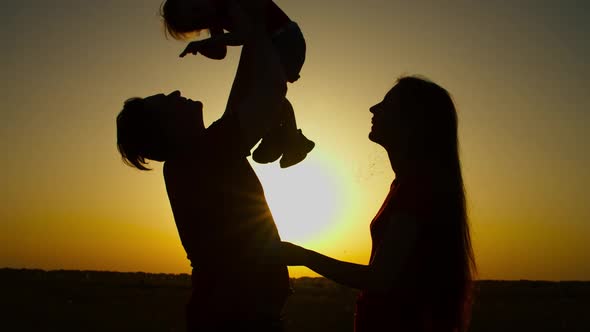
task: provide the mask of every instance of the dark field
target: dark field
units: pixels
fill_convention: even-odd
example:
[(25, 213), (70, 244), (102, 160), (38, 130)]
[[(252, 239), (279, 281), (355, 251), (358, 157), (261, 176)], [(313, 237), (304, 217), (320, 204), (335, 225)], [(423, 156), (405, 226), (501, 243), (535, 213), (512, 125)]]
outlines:
[[(189, 275), (78, 271), (53, 271), (0, 269), (0, 331), (184, 331), (184, 304), (189, 294)], [(471, 332), (495, 331), (563, 331), (590, 332), (590, 282), (497, 281), (479, 281), (478, 294), (474, 310)], [(286, 313), (288, 319), (287, 332), (339, 331), (352, 332), (352, 317), (356, 292), (321, 278), (300, 278), (292, 280), (295, 292), (287, 304)]]

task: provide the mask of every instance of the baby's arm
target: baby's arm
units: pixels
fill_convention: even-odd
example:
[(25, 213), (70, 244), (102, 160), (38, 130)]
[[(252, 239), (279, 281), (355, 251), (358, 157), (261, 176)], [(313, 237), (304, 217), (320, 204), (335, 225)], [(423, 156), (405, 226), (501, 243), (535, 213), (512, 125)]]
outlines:
[(185, 49), (180, 55), (181, 58), (188, 54), (196, 55), (199, 52), (208, 58), (219, 60), (225, 58), (227, 51), (227, 46), (239, 46), (243, 45), (243, 37), (234, 32), (228, 33), (224, 33), (223, 29), (219, 28), (210, 29), (211, 37), (206, 39), (189, 43)]
[(211, 38), (208, 38), (213, 42), (221, 44), (225, 46), (242, 46), (244, 43), (244, 37), (237, 32), (232, 32), (224, 33), (223, 29), (219, 28), (210, 30), (211, 34)]
[[(217, 60), (225, 58), (227, 51), (227, 46), (243, 46), (244, 44), (245, 36), (242, 36), (239, 32), (235, 31), (224, 33), (223, 28), (218, 27), (209, 29), (211, 36), (210, 38), (189, 43), (185, 49), (180, 55), (181, 58), (188, 54), (196, 55), (198, 52), (211, 59), (217, 59)], [(232, 0), (241, 6), (242, 10), (252, 18), (256, 20), (263, 25), (266, 19), (264, 15), (269, 4), (273, 0)]]

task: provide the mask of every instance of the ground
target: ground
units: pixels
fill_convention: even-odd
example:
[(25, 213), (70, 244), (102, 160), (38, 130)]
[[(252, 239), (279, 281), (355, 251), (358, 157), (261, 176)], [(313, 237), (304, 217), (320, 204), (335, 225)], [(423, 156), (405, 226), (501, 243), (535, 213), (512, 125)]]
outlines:
[[(55, 271), (0, 269), (0, 331), (131, 331), (184, 332), (184, 304), (188, 298), (190, 287), (190, 277), (186, 275), (81, 271)], [(590, 332), (590, 282), (500, 281), (479, 281), (477, 285), (478, 293), (473, 313), (471, 332), (552, 331)], [(289, 300), (286, 308), (287, 332), (331, 332), (353, 332), (352, 323), (356, 291), (339, 285), (322, 278), (299, 278), (292, 280), (295, 293)]]

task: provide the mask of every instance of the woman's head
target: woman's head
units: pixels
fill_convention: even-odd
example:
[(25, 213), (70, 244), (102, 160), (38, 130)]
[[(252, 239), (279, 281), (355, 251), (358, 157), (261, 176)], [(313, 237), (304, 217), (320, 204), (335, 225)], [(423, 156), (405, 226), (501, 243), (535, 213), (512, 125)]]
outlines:
[(148, 160), (165, 161), (172, 157), (181, 150), (183, 146), (188, 146), (196, 136), (201, 134), (204, 129), (202, 114), (202, 103), (182, 97), (177, 90), (167, 95), (159, 94), (143, 98), (132, 98), (125, 101), (123, 109), (118, 115), (116, 120), (117, 128), (117, 146), (123, 160), (127, 165), (143, 170), (150, 170), (146, 167)]
[(430, 167), (434, 171), (451, 158), (455, 158), (458, 152), (457, 137), (457, 115), (452, 99), (447, 91), (435, 83), (415, 76), (406, 76), (398, 79), (396, 83), (381, 102), (373, 106), (370, 110), (373, 114), (373, 126), (368, 138), (384, 147), (396, 161), (407, 164), (408, 168), (425, 170)]
[(160, 12), (164, 24), (165, 32), (175, 39), (184, 40), (194, 34), (198, 35), (199, 31), (210, 28), (216, 15), (216, 8), (213, 0), (166, 0), (161, 7)]

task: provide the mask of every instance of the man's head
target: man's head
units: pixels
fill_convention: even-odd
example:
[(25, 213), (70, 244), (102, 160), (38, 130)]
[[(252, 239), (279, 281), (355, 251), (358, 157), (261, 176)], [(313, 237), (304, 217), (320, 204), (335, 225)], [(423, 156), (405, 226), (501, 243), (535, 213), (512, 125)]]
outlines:
[(202, 113), (202, 103), (182, 97), (179, 91), (175, 91), (167, 95), (159, 94), (143, 98), (132, 98), (125, 101), (123, 109), (117, 117), (117, 146), (124, 162), (130, 166), (143, 170), (150, 170), (146, 166), (149, 160), (166, 161), (186, 147), (190, 146), (199, 135), (203, 132), (204, 128)]

